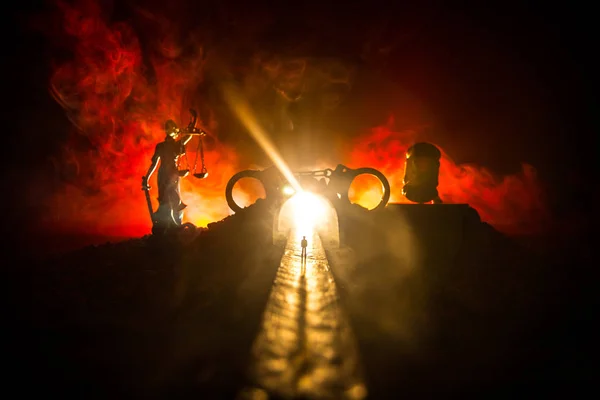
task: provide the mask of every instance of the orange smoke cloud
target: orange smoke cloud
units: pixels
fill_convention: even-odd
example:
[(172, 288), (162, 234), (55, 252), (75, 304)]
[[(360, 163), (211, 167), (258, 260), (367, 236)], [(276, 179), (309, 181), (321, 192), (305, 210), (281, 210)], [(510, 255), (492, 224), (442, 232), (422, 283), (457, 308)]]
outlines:
[[(170, 118), (179, 120), (193, 104), (184, 104), (184, 100), (202, 80), (203, 64), (202, 49), (198, 48), (197, 54), (183, 59), (174, 59), (152, 54), (147, 55), (154, 71), (153, 79), (149, 80), (137, 36), (129, 26), (123, 23), (107, 24), (97, 3), (91, 2), (79, 3), (77, 7), (60, 2), (59, 6), (62, 13), (64, 30), (74, 41), (73, 57), (69, 62), (59, 65), (52, 74), (50, 85), (51, 93), (64, 108), (79, 134), (88, 139), (90, 149), (80, 150), (75, 148), (75, 142), (66, 145), (62, 159), (55, 164), (60, 168), (70, 161), (75, 167), (75, 179), (62, 184), (50, 201), (48, 213), (43, 223), (51, 225), (53, 229), (108, 235), (138, 236), (150, 232), (151, 224), (141, 186), (141, 178), (146, 172), (156, 144), (164, 139), (163, 122)], [(201, 226), (227, 216), (229, 211), (224, 199), (224, 188), (230, 176), (237, 172), (237, 158), (234, 151), (213, 137), (207, 143), (205, 157), (209, 172), (208, 178), (200, 181), (189, 178), (182, 180), (182, 200), (189, 205), (186, 220)], [(196, 138), (188, 146), (188, 155), (191, 165), (195, 157)], [(152, 194), (155, 209), (157, 192), (153, 187)]]
[[(127, 23), (108, 23), (98, 5), (91, 0), (73, 6), (59, 2), (63, 28), (73, 46), (72, 59), (55, 67), (49, 87), (56, 101), (62, 105), (77, 131), (76, 139), (85, 138), (86, 146), (81, 145), (79, 140), (67, 143), (60, 158), (54, 161), (58, 171), (70, 165), (71, 179), (63, 181), (50, 200), (42, 222), (53, 229), (111, 236), (139, 236), (151, 232), (151, 223), (141, 186), (141, 177), (146, 173), (155, 145), (164, 139), (163, 122), (170, 118), (184, 124), (188, 108), (198, 106), (191, 101), (203, 81), (206, 58), (200, 44), (191, 52), (184, 53), (164, 21), (159, 22), (162, 38), (157, 38), (157, 51), (143, 53), (136, 33)], [(439, 192), (443, 201), (451, 203), (468, 203), (479, 212), (483, 220), (505, 232), (514, 233), (534, 232), (542, 227), (546, 217), (541, 191), (532, 166), (524, 165), (520, 175), (497, 177), (487, 170), (469, 165), (457, 165), (444, 153), (441, 162)], [(207, 179), (184, 178), (181, 185), (182, 199), (188, 206), (184, 220), (202, 226), (231, 214), (224, 197), (225, 186), (229, 178), (241, 169), (240, 154), (222, 141), (213, 132), (206, 142), (205, 157), (209, 175)], [(371, 133), (355, 141), (344, 162), (351, 167), (375, 167), (386, 175), (392, 186), (391, 202), (408, 202), (401, 194), (405, 151), (415, 141), (416, 131), (396, 132), (385, 126), (373, 129)], [(367, 185), (368, 179), (353, 184), (351, 198), (362, 204), (378, 202), (379, 194)], [(240, 182), (234, 195), (238, 204), (249, 204), (263, 193), (254, 186)], [(193, 168), (197, 143), (197, 137), (188, 144), (188, 158)], [(157, 192), (155, 186), (152, 191), (155, 210)], [(198, 121), (204, 128), (213, 121)], [(208, 99), (196, 99), (203, 102), (208, 103)]]
[[(472, 165), (458, 165), (440, 148), (442, 155), (440, 162), (440, 170), (438, 190), (441, 198), (445, 203), (465, 203), (477, 210), (482, 220), (507, 234), (531, 234), (543, 231), (547, 226), (549, 215), (544, 200), (544, 194), (536, 176), (536, 171), (531, 165), (523, 164), (520, 174), (505, 176), (497, 176), (487, 169)], [(347, 160), (347, 165), (352, 168), (366, 166), (376, 168), (386, 175), (391, 185), (391, 203), (411, 203), (402, 194), (405, 156), (407, 149), (416, 142), (417, 131), (394, 132), (391, 127), (393, 120), (388, 125), (372, 129), (371, 133), (356, 140)], [(352, 184), (351, 200), (369, 208), (377, 204), (381, 196), (381, 189), (365, 178)]]

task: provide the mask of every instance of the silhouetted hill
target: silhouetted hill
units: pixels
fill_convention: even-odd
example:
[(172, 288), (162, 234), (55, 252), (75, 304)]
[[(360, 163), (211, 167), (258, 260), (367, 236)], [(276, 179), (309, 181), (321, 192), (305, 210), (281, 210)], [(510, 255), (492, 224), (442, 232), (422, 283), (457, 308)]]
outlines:
[[(348, 222), (346, 240), (352, 251), (330, 252), (332, 269), (356, 334), (367, 373), (368, 385), (374, 398), (381, 398), (390, 392), (408, 395), (439, 394), (460, 396), (471, 393), (519, 393), (526, 388), (549, 393), (560, 388), (576, 391), (591, 382), (590, 358), (586, 354), (591, 338), (591, 318), (577, 319), (576, 314), (591, 306), (580, 296), (583, 292), (568, 273), (569, 266), (550, 252), (532, 251), (531, 239), (528, 248), (481, 222), (476, 211), (465, 205), (442, 205), (438, 206), (399, 204), (390, 206), (374, 218), (357, 208)], [(571, 260), (575, 265), (579, 259), (571, 256)]]
[(260, 327), (261, 318), (282, 252), (272, 246), (270, 215), (259, 203), (239, 214), (212, 225), (189, 244), (149, 237), (117, 243), (94, 246), (29, 264), (20, 264), (11, 288), (10, 319), (12, 372), (22, 393), (30, 391), (96, 398), (129, 398), (136, 397), (187, 398), (189, 394), (217, 394), (232, 398), (242, 382), (250, 346)]
[[(473, 392), (534, 389), (540, 393), (569, 386), (575, 391), (592, 378), (587, 347), (591, 342), (591, 315), (585, 305), (591, 300), (568, 271), (564, 260), (531, 251), (480, 221), (477, 212), (465, 205), (389, 205), (386, 210), (374, 215), (358, 207), (340, 217), (345, 247), (328, 253), (341, 298), (357, 338), (371, 398), (434, 393), (458, 396)], [(272, 245), (272, 218), (261, 201), (240, 213), (212, 225), (187, 244), (149, 237), (89, 247), (40, 261), (13, 260), (9, 284), (7, 360), (21, 394), (39, 392), (100, 398), (231, 398), (243, 384), (247, 361), (283, 250)]]

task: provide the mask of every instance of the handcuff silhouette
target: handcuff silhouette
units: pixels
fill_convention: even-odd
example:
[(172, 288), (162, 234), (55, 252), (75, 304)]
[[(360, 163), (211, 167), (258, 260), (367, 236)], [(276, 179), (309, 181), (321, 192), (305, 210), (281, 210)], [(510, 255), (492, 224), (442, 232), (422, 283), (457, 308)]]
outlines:
[[(366, 167), (352, 169), (340, 164), (334, 169), (329, 169), (310, 171), (293, 172), (303, 189), (322, 195), (334, 204), (350, 205), (349, 190), (354, 179), (360, 175), (371, 175), (376, 177), (381, 183), (383, 190), (383, 195), (377, 206), (369, 211), (375, 211), (383, 209), (390, 200), (390, 184), (384, 174), (374, 168)], [(279, 204), (291, 195), (285, 193), (285, 189), (292, 187), (276, 167), (271, 167), (264, 170), (242, 170), (231, 177), (226, 186), (226, 201), (231, 210), (236, 213), (244, 209), (236, 203), (233, 197), (233, 189), (239, 180), (246, 178), (253, 178), (259, 180), (264, 188), (266, 201)]]

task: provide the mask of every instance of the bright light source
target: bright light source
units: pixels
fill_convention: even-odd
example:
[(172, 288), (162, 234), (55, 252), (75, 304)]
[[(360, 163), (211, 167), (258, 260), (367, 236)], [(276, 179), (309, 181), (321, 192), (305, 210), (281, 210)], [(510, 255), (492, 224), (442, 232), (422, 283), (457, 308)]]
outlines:
[(292, 208), (294, 225), (299, 236), (310, 236), (313, 232), (319, 222), (325, 218), (328, 209), (328, 205), (324, 199), (312, 193), (303, 191), (295, 194), (289, 201)]
[(283, 194), (287, 196), (291, 196), (296, 193), (293, 187), (289, 185), (285, 185), (282, 190)]

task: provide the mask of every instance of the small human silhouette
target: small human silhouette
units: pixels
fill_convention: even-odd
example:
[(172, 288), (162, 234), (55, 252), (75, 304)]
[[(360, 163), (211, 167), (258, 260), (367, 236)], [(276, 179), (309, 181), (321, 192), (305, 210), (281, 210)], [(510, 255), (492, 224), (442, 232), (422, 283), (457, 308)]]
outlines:
[(301, 241), (301, 275), (304, 276), (305, 272), (306, 265), (307, 249), (307, 245), (308, 243), (305, 236), (304, 235)]
[(306, 260), (307, 250), (307, 244), (308, 244), (305, 236), (304, 235), (301, 241), (301, 246), (302, 250), (301, 255), (302, 260), (304, 261)]

